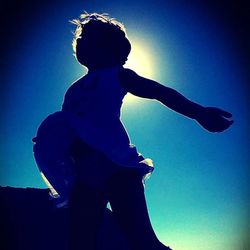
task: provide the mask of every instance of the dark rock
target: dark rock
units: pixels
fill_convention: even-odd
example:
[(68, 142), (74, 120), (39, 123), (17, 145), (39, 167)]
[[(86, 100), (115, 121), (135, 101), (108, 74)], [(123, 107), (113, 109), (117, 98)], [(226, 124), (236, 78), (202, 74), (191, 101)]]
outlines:
[[(49, 197), (49, 192), (47, 189), (25, 188), (0, 187), (1, 206), (0, 211), (1, 228), (2, 228), (0, 249), (5, 250), (66, 250), (67, 230), (67, 217), (68, 209), (55, 209)], [(98, 250), (128, 250), (127, 244), (117, 226), (111, 210), (107, 209), (104, 218), (103, 225), (101, 226), (98, 238)]]

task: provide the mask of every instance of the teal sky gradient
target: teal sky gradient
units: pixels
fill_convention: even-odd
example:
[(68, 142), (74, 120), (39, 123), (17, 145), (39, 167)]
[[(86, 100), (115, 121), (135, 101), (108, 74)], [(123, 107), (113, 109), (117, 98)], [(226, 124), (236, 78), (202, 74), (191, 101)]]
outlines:
[(206, 106), (218, 106), (233, 113), (235, 124), (228, 130), (221, 134), (211, 134), (201, 128), (196, 122), (186, 118), (166, 108), (156, 101), (139, 99), (135, 102), (125, 103), (122, 110), (122, 119), (133, 142), (142, 154), (153, 159), (156, 169), (146, 186), (146, 193), (150, 215), (155, 231), (162, 241), (176, 250), (250, 250), (247, 240), (250, 231), (247, 222), (249, 204), (249, 145), (250, 139), (247, 121), (249, 121), (249, 94), (247, 90), (247, 79), (239, 48), (228, 27), (212, 14), (212, 10), (185, 4), (171, 4), (167, 1), (136, 1), (76, 1), (76, 4), (48, 5), (43, 14), (39, 13), (36, 22), (21, 28), (22, 35), (15, 49), (16, 55), (10, 51), (9, 58), (10, 63), (5, 73), (7, 81), (3, 103), (4, 109), (1, 138), (2, 143), (1, 176), (0, 185), (5, 186), (45, 188), (33, 159), (31, 138), (35, 135), (39, 123), (49, 114), (60, 109), (64, 94), (70, 84), (82, 75), (85, 71), (75, 60), (72, 54), (71, 43), (73, 26), (67, 21), (78, 16), (84, 10), (91, 12), (106, 12), (124, 23), (129, 37), (144, 41), (150, 40), (150, 56), (154, 59), (153, 70), (156, 80), (167, 86), (174, 88), (192, 100)]

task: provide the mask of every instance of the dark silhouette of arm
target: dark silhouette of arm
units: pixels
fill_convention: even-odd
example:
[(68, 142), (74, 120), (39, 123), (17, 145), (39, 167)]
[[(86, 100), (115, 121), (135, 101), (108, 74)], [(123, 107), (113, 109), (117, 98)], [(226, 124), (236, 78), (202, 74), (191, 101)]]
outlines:
[(144, 98), (155, 99), (159, 101), (164, 105), (169, 108), (185, 116), (196, 120), (200, 125), (206, 129), (211, 132), (220, 132), (228, 128), (233, 122), (233, 121), (226, 119), (232, 117), (231, 114), (218, 108), (210, 107), (204, 107), (198, 104), (191, 101), (175, 90), (171, 88), (165, 86), (155, 81), (142, 77), (138, 75), (133, 71), (129, 69), (122, 69), (120, 72), (121, 83), (125, 89), (127, 91), (137, 96)]

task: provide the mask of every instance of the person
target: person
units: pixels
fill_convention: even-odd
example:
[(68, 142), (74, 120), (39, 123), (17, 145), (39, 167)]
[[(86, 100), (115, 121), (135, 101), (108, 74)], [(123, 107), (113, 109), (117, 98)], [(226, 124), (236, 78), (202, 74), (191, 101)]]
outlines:
[(105, 14), (87, 13), (72, 21), (76, 26), (73, 48), (75, 56), (79, 63), (88, 69), (88, 73), (72, 84), (65, 94), (62, 110), (48, 116), (42, 123), (38, 129), (34, 147), (34, 155), (39, 168), (57, 198), (57, 207), (69, 206), (71, 217), (71, 232), (70, 249), (80, 249), (82, 245), (87, 249), (96, 249), (97, 233), (108, 201), (115, 217), (131, 248), (132, 249), (164, 250), (171, 249), (161, 243), (154, 232), (149, 217), (144, 192), (145, 179), (150, 176), (154, 169), (152, 160), (143, 157), (131, 143), (127, 132), (120, 119), (120, 111), (124, 97), (128, 92), (140, 97), (157, 100), (168, 108), (196, 121), (204, 128), (211, 132), (221, 132), (229, 128), (233, 122), (231, 113), (215, 107), (204, 107), (191, 101), (175, 90), (165, 86), (153, 80), (142, 77), (132, 70), (123, 67), (131, 50), (131, 45), (128, 39), (123, 25)]

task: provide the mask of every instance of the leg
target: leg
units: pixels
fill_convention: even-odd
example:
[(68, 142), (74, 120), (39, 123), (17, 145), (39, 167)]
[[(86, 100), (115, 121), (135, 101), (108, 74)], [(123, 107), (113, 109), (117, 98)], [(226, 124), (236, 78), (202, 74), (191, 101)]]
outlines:
[(153, 230), (148, 213), (144, 192), (144, 188), (142, 182), (140, 174), (137, 173), (132, 170), (124, 170), (122, 173), (122, 171), (118, 174), (113, 176), (109, 181), (107, 186), (110, 203), (113, 211), (118, 223), (129, 242), (133, 250), (137, 250), (141, 249), (146, 250), (168, 250), (169, 248), (163, 245), (158, 239)]
[(75, 187), (73, 188), (70, 200), (69, 207), (69, 244), (69, 250), (76, 250), (81, 249), (96, 250), (97, 234), (100, 225), (102, 221), (105, 210), (108, 201), (104, 197), (103, 192), (98, 189), (90, 187), (81, 183), (76, 183)]

